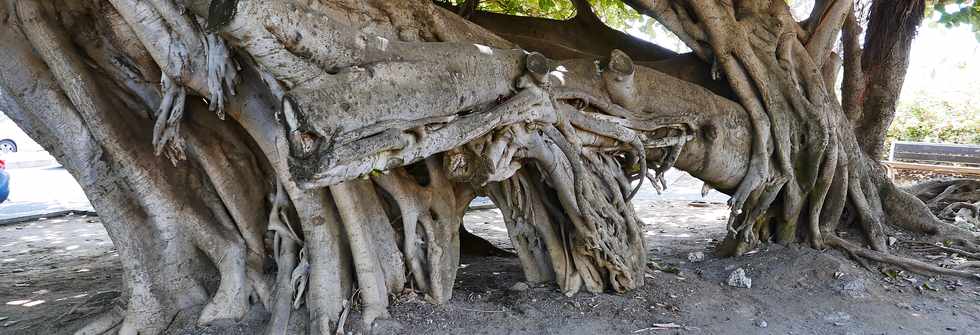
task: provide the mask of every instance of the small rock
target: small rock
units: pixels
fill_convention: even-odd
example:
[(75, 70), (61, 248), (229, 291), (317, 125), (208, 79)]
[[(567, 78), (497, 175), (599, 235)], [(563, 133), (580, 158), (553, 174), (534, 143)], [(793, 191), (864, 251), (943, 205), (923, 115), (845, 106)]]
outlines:
[(889, 236), (888, 239), (888, 245), (891, 246), (895, 244), (898, 241), (897, 238), (893, 237), (894, 236)]
[(847, 297), (854, 298), (861, 298), (866, 296), (866, 288), (864, 280), (860, 279), (851, 279), (843, 282), (840, 288), (841, 294)]
[(946, 327), (946, 330), (949, 331), (955, 331), (953, 332), (957, 331), (957, 328), (953, 327)]
[(517, 292), (521, 292), (526, 291), (530, 289), (529, 285), (523, 282), (519, 282), (511, 286), (509, 290)]
[(845, 290), (852, 290), (850, 291), (864, 290), (865, 286), (863, 280), (859, 279), (854, 279), (856, 280), (851, 280), (846, 282), (843, 286), (844, 291)]
[(734, 287), (747, 288), (751, 288), (752, 284), (752, 280), (746, 274), (745, 270), (741, 268), (737, 268), (732, 272), (728, 278), (727, 283), (730, 286)]
[(692, 263), (696, 263), (700, 262), (704, 260), (705, 256), (703, 252), (692, 252), (687, 255), (687, 259)]
[(390, 319), (378, 319), (373, 322), (371, 333), (374, 334), (403, 334), (404, 326), (400, 322)]
[(768, 323), (764, 320), (760, 320), (756, 322), (756, 325), (761, 328), (766, 328), (768, 327)]

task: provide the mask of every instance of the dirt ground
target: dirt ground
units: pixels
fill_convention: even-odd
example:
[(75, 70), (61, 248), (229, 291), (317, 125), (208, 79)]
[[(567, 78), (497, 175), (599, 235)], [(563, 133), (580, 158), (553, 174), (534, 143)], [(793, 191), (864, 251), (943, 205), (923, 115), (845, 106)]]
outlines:
[[(518, 285), (523, 279), (516, 257), (463, 258), (452, 301), (443, 306), (433, 306), (410, 294), (396, 297), (390, 309), (393, 319), (379, 323), (375, 330), (383, 334), (976, 334), (980, 333), (980, 281), (912, 275), (885, 268), (864, 269), (838, 252), (772, 245), (749, 255), (735, 258), (714, 258), (709, 249), (724, 233), (727, 210), (724, 204), (683, 201), (645, 201), (634, 204), (646, 224), (650, 266), (645, 287), (625, 294), (579, 294), (570, 298), (561, 295), (553, 285)], [(120, 288), (120, 268), (118, 257), (97, 218), (69, 217), (0, 227), (0, 334), (68, 334), (82, 326), (85, 318), (110, 307)], [(507, 250), (510, 246), (498, 210), (471, 211), (465, 218), (468, 229)], [(196, 328), (182, 330), (180, 334), (262, 333), (262, 329), (248, 326), (261, 323), (262, 313), (253, 313), (248, 320), (230, 328)], [(741, 267), (752, 280), (751, 288), (737, 288), (724, 284), (731, 273)], [(348, 322), (348, 331), (359, 334), (357, 313)], [(957, 261), (950, 255), (927, 255), (936, 262)], [(706, 255), (704, 261), (690, 262), (687, 256), (700, 251)]]

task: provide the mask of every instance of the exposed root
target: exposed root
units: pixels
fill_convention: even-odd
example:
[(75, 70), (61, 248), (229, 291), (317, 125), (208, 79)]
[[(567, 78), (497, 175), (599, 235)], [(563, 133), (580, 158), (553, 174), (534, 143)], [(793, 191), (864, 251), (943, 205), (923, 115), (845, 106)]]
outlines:
[(111, 330), (118, 329), (123, 320), (125, 310), (119, 306), (113, 305), (111, 309), (94, 318), (87, 324), (81, 328), (75, 331), (74, 335), (99, 335), (109, 333)]
[(980, 274), (937, 266), (909, 258), (891, 255), (886, 253), (863, 248), (836, 236), (825, 236), (824, 240), (828, 246), (839, 248), (853, 255), (879, 262), (895, 265), (912, 272), (921, 273), (938, 274), (955, 276), (980, 280)]
[[(211, 258), (221, 275), (219, 286), (211, 300), (202, 310), (198, 319), (199, 324), (206, 325), (218, 320), (226, 319), (239, 320), (243, 318), (249, 309), (248, 293), (250, 292), (247, 285), (248, 281), (245, 272), (245, 257), (243, 245), (237, 246), (221, 243), (225, 241), (214, 241), (204, 242), (199, 240), (206, 255)], [(203, 238), (213, 239), (221, 234), (214, 232)]]
[(976, 227), (980, 224), (980, 202), (975, 203), (961, 202), (953, 202), (943, 209), (940, 212), (937, 216), (943, 219), (954, 221), (962, 220), (970, 224), (971, 226)]
[(903, 189), (921, 200), (935, 213), (938, 218), (951, 222), (960, 227), (971, 230), (980, 230), (980, 180), (963, 178), (945, 178), (930, 180), (909, 186)]
[(976, 202), (980, 201), (980, 180), (963, 178), (944, 178), (925, 181), (904, 188), (905, 191), (917, 197), (932, 208), (948, 206), (949, 203), (958, 202)]
[(950, 253), (956, 254), (964, 257), (969, 258), (980, 260), (980, 253), (971, 252), (964, 250), (952, 247), (942, 245), (942, 243), (931, 243), (916, 241), (899, 241), (902, 243), (912, 245), (911, 249), (920, 250), (937, 250)]

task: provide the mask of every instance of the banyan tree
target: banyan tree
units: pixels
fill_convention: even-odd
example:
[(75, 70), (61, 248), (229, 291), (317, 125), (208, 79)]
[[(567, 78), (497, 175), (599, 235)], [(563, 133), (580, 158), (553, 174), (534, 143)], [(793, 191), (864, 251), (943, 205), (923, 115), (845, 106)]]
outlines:
[[(312, 334), (330, 334), (356, 299), (365, 327), (388, 314), (389, 295), (414, 289), (435, 305), (450, 300), (460, 257), (460, 226), (467, 206), (476, 195), (489, 196), (501, 211), (527, 282), (554, 284), (562, 293), (627, 291), (643, 286), (646, 267), (643, 224), (629, 202), (644, 182), (662, 185), (664, 171), (677, 167), (731, 196), (727, 235), (716, 252), (733, 257), (769, 242), (841, 249), (859, 260), (890, 263), (913, 271), (972, 277), (972, 272), (938, 266), (891, 253), (887, 238), (890, 231), (905, 231), (947, 242), (946, 247), (977, 251), (972, 235), (937, 220), (922, 201), (893, 184), (878, 161), (907, 67), (910, 43), (928, 5), (922, 0), (817, 0), (805, 19), (794, 18), (785, 0), (627, 0), (621, 2), (675, 34), (692, 52), (677, 53), (606, 26), (587, 0), (571, 0), (575, 15), (562, 20), (488, 12), (481, 2), (450, 3), (414, 0), (4, 0), (0, 7), (0, 107), (72, 172), (99, 213), (119, 253), (123, 268), (121, 306), (91, 321), (80, 333), (159, 334), (187, 322), (205, 325), (220, 320), (239, 320), (256, 307), (269, 312), (265, 332), (280, 335), (302, 324)], [(840, 230), (858, 231), (842, 239)]]

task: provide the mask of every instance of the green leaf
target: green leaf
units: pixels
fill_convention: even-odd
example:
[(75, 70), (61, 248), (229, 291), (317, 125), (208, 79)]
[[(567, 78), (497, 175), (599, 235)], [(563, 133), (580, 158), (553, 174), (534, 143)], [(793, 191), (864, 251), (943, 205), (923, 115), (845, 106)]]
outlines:
[(555, 4), (552, 0), (539, 0), (538, 2), (538, 6), (541, 11), (548, 11), (554, 8)]

